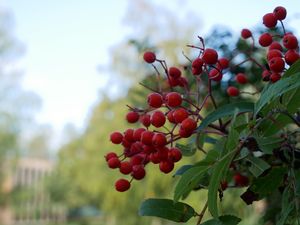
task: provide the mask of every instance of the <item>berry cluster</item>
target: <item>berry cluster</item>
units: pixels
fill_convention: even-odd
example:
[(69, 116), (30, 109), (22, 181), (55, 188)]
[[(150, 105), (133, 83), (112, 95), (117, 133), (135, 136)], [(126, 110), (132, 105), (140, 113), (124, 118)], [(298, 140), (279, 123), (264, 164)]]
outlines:
[[(188, 59), (191, 63), (187, 68), (186, 73), (193, 77), (196, 81), (189, 82), (179, 67), (168, 67), (165, 61), (158, 59), (154, 52), (147, 51), (142, 55), (145, 62), (152, 65), (156, 72), (159, 81), (168, 83), (167, 88), (159, 83), (157, 89), (146, 87), (151, 91), (147, 98), (147, 107), (142, 109), (129, 106), (129, 111), (126, 116), (127, 123), (141, 125), (135, 129), (129, 128), (123, 132), (115, 131), (110, 135), (110, 139), (113, 144), (122, 145), (123, 151), (119, 154), (112, 152), (107, 153), (105, 157), (109, 168), (118, 169), (122, 175), (129, 175), (130, 179), (120, 179), (116, 181), (115, 186), (116, 190), (122, 192), (129, 189), (133, 180), (142, 180), (146, 174), (145, 166), (149, 163), (158, 164), (161, 172), (168, 173), (172, 171), (176, 162), (180, 161), (182, 154), (181, 150), (173, 145), (178, 139), (188, 138), (197, 132), (198, 125), (203, 118), (201, 114), (203, 108), (209, 102), (216, 108), (218, 107), (212, 93), (212, 82), (221, 82), (224, 74), (231, 71), (235, 66), (232, 59), (220, 57), (215, 49), (205, 47), (204, 39), (199, 37), (201, 46), (187, 45), (200, 52), (194, 60)], [(260, 35), (258, 43), (264, 47), (269, 47), (266, 56), (267, 65), (262, 65), (251, 56), (254, 50), (255, 42), (252, 32), (246, 28), (241, 31), (242, 39), (252, 39), (252, 46), (247, 53), (242, 52), (248, 57), (237, 65), (248, 62), (252, 62), (262, 70), (262, 80), (274, 83), (279, 80), (286, 69), (300, 58), (297, 38), (291, 33), (286, 31), (282, 21), (286, 16), (286, 10), (282, 7), (276, 7), (273, 12), (263, 16), (263, 25), (273, 30)], [(227, 123), (223, 124), (221, 120), (218, 125), (210, 124), (205, 132), (220, 135), (227, 135)], [(233, 178), (236, 187), (248, 186), (249, 181), (248, 177), (241, 175), (240, 171), (235, 171)], [(233, 80), (239, 85), (249, 84), (249, 77), (244, 73), (236, 73)], [(199, 99), (200, 94), (198, 86), (200, 80), (207, 81), (207, 94), (201, 103)], [(241, 92), (237, 86), (227, 85), (226, 93), (231, 97), (239, 96)], [(281, 36), (275, 28), (279, 20), (284, 32)], [(161, 75), (155, 63), (161, 66), (166, 76)], [(227, 187), (227, 182), (223, 181), (221, 185), (224, 191)], [(196, 91), (191, 89), (196, 82)]]

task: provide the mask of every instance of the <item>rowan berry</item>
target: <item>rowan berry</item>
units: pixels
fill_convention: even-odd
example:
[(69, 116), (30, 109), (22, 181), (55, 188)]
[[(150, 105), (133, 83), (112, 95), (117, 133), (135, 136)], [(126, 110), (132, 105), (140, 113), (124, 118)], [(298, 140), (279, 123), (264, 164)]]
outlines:
[(124, 139), (130, 142), (134, 142), (135, 141), (133, 136), (134, 132), (134, 130), (130, 128), (129, 128), (125, 130), (124, 135), (123, 142), (124, 140)]
[(170, 67), (168, 71), (169, 76), (170, 76), (176, 79), (180, 77), (181, 75), (181, 71), (176, 67)]
[(149, 114), (145, 114), (141, 116), (140, 119), (141, 122), (145, 127), (149, 127), (151, 124), (151, 118)]
[(125, 179), (120, 179), (116, 181), (115, 184), (115, 189), (120, 192), (122, 192), (127, 191), (130, 187), (131, 186), (129, 181)]
[(168, 173), (170, 173), (174, 168), (174, 163), (172, 161), (168, 160), (164, 161), (161, 161), (159, 164), (160, 171), (167, 174)]
[(131, 174), (134, 179), (139, 180), (143, 179), (145, 177), (146, 173), (146, 172), (143, 165), (137, 165), (133, 166)]
[(170, 110), (167, 114), (167, 118), (169, 122), (174, 123), (176, 123), (175, 118), (174, 120), (173, 114), (174, 110)]
[(152, 145), (152, 140), (154, 133), (151, 131), (144, 131), (142, 134), (141, 138), (141, 142), (146, 145)]
[(157, 93), (150, 93), (148, 96), (147, 101), (149, 106), (153, 107), (154, 108), (159, 108), (161, 107), (163, 103), (163, 99), (161, 95)]
[(131, 163), (127, 161), (124, 161), (120, 163), (119, 171), (123, 174), (124, 174), (126, 175), (131, 173), (132, 171), (132, 167)]
[(197, 123), (194, 119), (190, 118), (188, 118), (184, 119), (181, 123), (181, 124), (180, 128), (184, 130), (189, 132), (193, 132), (197, 127)]
[(107, 161), (112, 158), (117, 158), (118, 157), (116, 153), (114, 152), (110, 152), (106, 154), (105, 157), (106, 161)]
[(112, 134), (111, 132), (110, 138), (111, 142), (115, 144), (119, 144), (122, 143), (123, 137), (123, 135), (119, 132), (113, 132)]
[(235, 185), (239, 187), (244, 187), (249, 185), (249, 178), (246, 176), (239, 174), (241, 173), (236, 173), (233, 178), (234, 178)]
[(274, 50), (269, 50), (267, 54), (267, 59), (269, 62), (272, 58), (277, 57), (282, 57), (282, 52), (276, 49), (272, 49)]
[(156, 164), (160, 163), (161, 160), (158, 152), (153, 152), (155, 153), (151, 153), (149, 157), (151, 162), (154, 164)]
[(203, 61), (201, 58), (196, 58), (192, 63), (192, 74), (195, 75), (200, 75), (202, 72), (202, 67), (204, 62)]
[(182, 154), (181, 152), (178, 148), (174, 147), (175, 148), (170, 148), (170, 149), (168, 153), (168, 158), (175, 163), (176, 162), (180, 161), (181, 157), (182, 159)]
[(237, 83), (242, 84), (246, 84), (248, 81), (248, 79), (244, 73), (238, 73), (235, 78), (237, 82)]
[(120, 162), (119, 158), (115, 157), (110, 158), (107, 162), (109, 167), (113, 169), (118, 168), (120, 166)]
[(290, 49), (296, 49), (298, 46), (298, 42), (297, 38), (292, 34), (290, 33), (285, 35), (284, 34), (283, 40), (283, 44), (285, 48)]
[(139, 115), (138, 113), (134, 111), (131, 111), (127, 113), (126, 118), (129, 123), (134, 123), (138, 121), (139, 119)]
[(220, 58), (218, 61), (218, 64), (221, 70), (227, 69), (229, 66), (229, 60), (228, 59), (223, 57), (224, 58)]
[(180, 83), (179, 79), (176, 79), (172, 77), (168, 77), (168, 82), (171, 87), (175, 87), (179, 85)]
[(133, 133), (133, 137), (134, 141), (140, 141), (141, 140), (141, 136), (144, 131), (146, 131), (146, 129), (144, 128), (139, 128), (135, 129)]
[(241, 37), (244, 39), (248, 39), (248, 38), (252, 37), (252, 32), (248, 29), (244, 28), (246, 29), (242, 29), (241, 33)]
[(150, 64), (154, 62), (155, 62), (156, 58), (156, 57), (155, 53), (148, 51), (144, 53), (143, 57), (144, 61)]
[(269, 51), (275, 49), (276, 49), (282, 52), (283, 50), (283, 48), (279, 42), (275, 41), (273, 41), (269, 47), (268, 51), (269, 49)]
[(285, 66), (285, 64), (284, 60), (280, 57), (276, 57), (272, 58), (268, 63), (269, 63), (270, 70), (274, 72), (282, 72)]
[(269, 81), (270, 79), (271, 72), (268, 70), (264, 70), (262, 73), (262, 77), (263, 81)]
[(218, 55), (216, 51), (213, 49), (208, 48), (204, 50), (202, 57), (202, 59), (205, 63), (210, 65), (213, 64), (217, 63), (218, 59)]
[(137, 165), (141, 165), (143, 164), (145, 159), (144, 155), (140, 154), (137, 154), (133, 155), (130, 159), (130, 163), (132, 166), (132, 167)]
[(187, 78), (186, 78), (182, 76), (178, 78), (178, 85), (182, 87), (186, 87), (188, 85), (188, 81)]
[(287, 64), (290, 65), (291, 65), (299, 59), (300, 57), (299, 53), (294, 50), (290, 49), (292, 50), (289, 50), (286, 52), (284, 57)]
[(277, 24), (277, 19), (274, 13), (268, 13), (264, 15), (263, 18), (263, 23), (266, 27), (270, 28), (274, 28)]
[(189, 114), (188, 113), (184, 108), (179, 108), (175, 110), (174, 109), (173, 116), (173, 117), (176, 123), (181, 123), (183, 120), (187, 118)]
[(179, 132), (179, 136), (182, 138), (186, 138), (190, 137), (193, 133), (193, 131), (186, 130), (180, 127)]
[(261, 46), (266, 47), (270, 45), (272, 43), (273, 39), (271, 35), (272, 34), (267, 33), (263, 33), (259, 38), (259, 43)]
[(176, 107), (180, 106), (182, 102), (182, 98), (180, 94), (177, 92), (171, 92), (167, 94), (166, 97), (166, 104), (171, 107)]
[(270, 80), (274, 83), (281, 79), (281, 75), (278, 73), (272, 73), (270, 76)]
[(165, 124), (166, 118), (163, 112), (159, 110), (155, 111), (151, 116), (151, 124), (156, 127), (158, 128), (163, 126)]
[(222, 72), (217, 69), (213, 68), (209, 73), (209, 79), (211, 79), (217, 82), (221, 81), (221, 80), (223, 76)]
[(284, 20), (286, 18), (287, 12), (285, 8), (281, 6), (279, 6), (275, 8), (273, 12), (273, 13), (275, 16), (277, 20)]
[(153, 135), (152, 142), (153, 146), (159, 147), (164, 146), (167, 144), (167, 140), (165, 135), (161, 133), (156, 133)]
[(227, 94), (230, 96), (238, 96), (239, 94), (239, 89), (233, 86), (229, 86), (227, 89)]
[(130, 147), (130, 153), (133, 155), (135, 155), (142, 152), (143, 150), (143, 145), (142, 143), (137, 141), (137, 142), (132, 143), (132, 145)]

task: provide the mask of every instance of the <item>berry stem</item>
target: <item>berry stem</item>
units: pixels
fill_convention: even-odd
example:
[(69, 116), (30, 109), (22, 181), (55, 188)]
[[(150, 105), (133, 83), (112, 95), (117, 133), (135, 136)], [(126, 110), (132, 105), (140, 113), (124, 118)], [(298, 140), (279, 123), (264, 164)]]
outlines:
[(204, 215), (207, 209), (208, 205), (208, 201), (207, 200), (203, 208), (198, 216), (199, 216), (198, 220), (196, 225), (200, 225)]
[(284, 35), (286, 34), (286, 31), (283, 23), (281, 19), (280, 22), (280, 23), (282, 27)]

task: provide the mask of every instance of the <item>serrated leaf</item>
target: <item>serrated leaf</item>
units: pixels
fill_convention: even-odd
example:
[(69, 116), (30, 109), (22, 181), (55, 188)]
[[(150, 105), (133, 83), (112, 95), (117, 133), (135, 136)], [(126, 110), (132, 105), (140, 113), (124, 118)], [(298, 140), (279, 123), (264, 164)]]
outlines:
[(238, 102), (236, 103), (227, 104), (222, 106), (221, 106), (217, 109), (205, 117), (202, 121), (200, 125), (197, 130), (199, 132), (205, 128), (210, 124), (217, 120), (226, 116), (231, 116), (235, 113), (234, 112), (240, 113), (247, 112), (253, 112), (254, 108), (254, 103), (248, 102)]
[(139, 215), (142, 216), (154, 216), (166, 219), (177, 222), (186, 222), (192, 217), (196, 214), (193, 208), (189, 205), (185, 203), (180, 202), (174, 203), (175, 202), (169, 199), (146, 199), (141, 205), (139, 211)]
[(252, 182), (252, 184), (249, 189), (254, 192), (258, 194), (262, 197), (263, 197), (269, 194), (274, 191), (279, 187), (283, 180), (284, 175), (287, 173), (287, 168), (281, 167), (279, 168), (273, 168), (266, 176), (257, 178)]
[(192, 144), (183, 145), (183, 144), (176, 143), (176, 147), (179, 148), (183, 156), (191, 156), (195, 154), (196, 150), (195, 146)]
[(255, 177), (259, 177), (263, 172), (270, 168), (270, 165), (260, 158), (255, 157), (251, 156), (247, 158), (247, 162), (248, 160), (251, 164), (249, 170)]
[(193, 167), (193, 165), (184, 165), (178, 169), (173, 176), (176, 176), (184, 174), (187, 170)]
[(198, 185), (201, 180), (206, 174), (209, 168), (210, 167), (204, 166), (196, 166), (187, 170), (181, 177), (175, 188), (174, 195), (174, 201), (177, 202), (182, 196), (186, 196), (189, 193)]

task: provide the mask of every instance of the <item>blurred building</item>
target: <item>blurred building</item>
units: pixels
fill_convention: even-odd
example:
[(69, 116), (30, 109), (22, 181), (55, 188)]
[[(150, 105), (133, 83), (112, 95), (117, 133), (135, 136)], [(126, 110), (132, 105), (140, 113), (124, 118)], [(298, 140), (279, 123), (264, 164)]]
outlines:
[(64, 222), (66, 213), (64, 207), (53, 204), (50, 200), (49, 194), (47, 191), (45, 182), (47, 177), (51, 172), (54, 166), (53, 162), (45, 159), (33, 158), (22, 158), (17, 162), (14, 170), (8, 176), (4, 183), (3, 188), (7, 194), (11, 194), (11, 199), (0, 211), (0, 225), (12, 225), (19, 224), (21, 225), (46, 224), (50, 222), (55, 225), (55, 222)]

